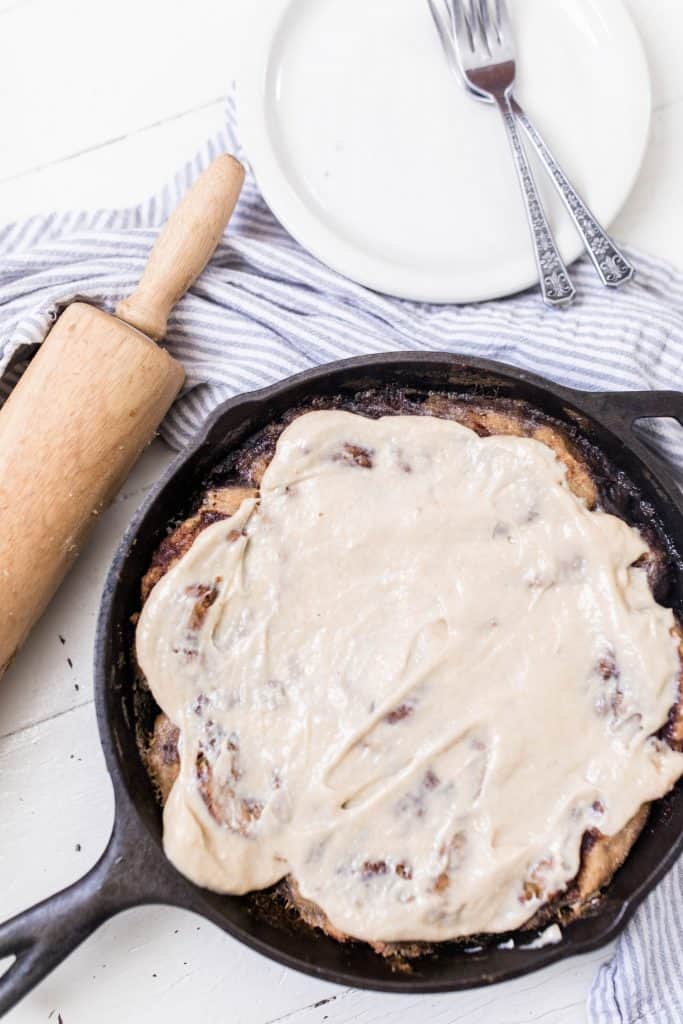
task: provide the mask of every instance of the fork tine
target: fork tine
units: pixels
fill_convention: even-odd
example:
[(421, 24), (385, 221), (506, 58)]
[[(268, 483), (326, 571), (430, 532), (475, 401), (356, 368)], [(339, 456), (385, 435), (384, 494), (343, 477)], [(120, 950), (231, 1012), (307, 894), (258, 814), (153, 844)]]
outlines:
[(483, 42), (489, 56), (493, 57), (493, 40), (492, 25), (487, 0), (479, 0), (476, 5), (479, 18), (479, 21)]
[(473, 42), (473, 52), (481, 54), (486, 52), (490, 57), (490, 52), (488, 44), (486, 31), (482, 17), (481, 0), (467, 0), (469, 7), (469, 16), (465, 15), (466, 19), (469, 23)]
[[(435, 24), (443, 47), (448, 57), (451, 55), (452, 43), (452, 39), (449, 33), (451, 27), (447, 24), (443, 14), (441, 0), (428, 0), (431, 13)], [(446, 7), (448, 11), (448, 5), (446, 2)], [(450, 20), (450, 10), (449, 12), (449, 22)]]
[(502, 41), (499, 26), (499, 7), (498, 0), (485, 0), (487, 6), (488, 14), (489, 26), (488, 30), (489, 38), (492, 39), (496, 46), (500, 46)]
[(514, 39), (514, 34), (508, 6), (507, 0), (495, 0), (495, 17), (496, 27), (500, 43), (503, 45), (507, 43), (511, 45)]
[(471, 23), (468, 19), (464, 4), (464, 0), (447, 0), (447, 5), (451, 13), (453, 31), (455, 40), (458, 44), (461, 40), (467, 43), (471, 52), (475, 52), (475, 42)]
[(451, 22), (451, 26), (456, 40), (462, 37), (462, 33), (465, 28), (461, 0), (446, 0), (446, 7), (449, 13)]
[(480, 44), (477, 31), (478, 27), (476, 13), (474, 6), (475, 0), (461, 0), (461, 4), (463, 9), (463, 19), (465, 23), (465, 30), (469, 39), (470, 48), (475, 54)]

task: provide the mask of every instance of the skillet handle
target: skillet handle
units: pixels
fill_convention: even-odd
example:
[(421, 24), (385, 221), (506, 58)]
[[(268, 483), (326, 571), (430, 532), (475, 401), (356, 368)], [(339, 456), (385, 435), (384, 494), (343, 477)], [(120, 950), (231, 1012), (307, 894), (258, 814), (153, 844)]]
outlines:
[(15, 956), (14, 962), (0, 977), (0, 1018), (5, 1014), (106, 920), (129, 907), (145, 903), (164, 902), (161, 889), (166, 873), (156, 862), (152, 871), (147, 868), (147, 862), (154, 856), (149, 843), (139, 836), (136, 843), (117, 825), (101, 858), (85, 876), (70, 886), (0, 925), (0, 958)]

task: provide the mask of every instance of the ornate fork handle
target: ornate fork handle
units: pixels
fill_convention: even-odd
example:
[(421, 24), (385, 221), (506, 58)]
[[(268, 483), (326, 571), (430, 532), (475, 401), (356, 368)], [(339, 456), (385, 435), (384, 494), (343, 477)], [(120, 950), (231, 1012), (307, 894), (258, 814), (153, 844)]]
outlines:
[(574, 188), (538, 131), (515, 99), (510, 98), (510, 106), (517, 119), (524, 129), (546, 167), (578, 230), (582, 237), (597, 272), (605, 286), (615, 288), (627, 282), (634, 276), (635, 270), (607, 233), (602, 228)]
[(574, 298), (576, 293), (565, 265), (554, 241), (525, 152), (520, 140), (515, 117), (507, 99), (500, 96), (495, 99), (505, 124), (506, 130), (513, 154), (526, 206), (528, 219), (533, 241), (543, 299), (549, 306), (568, 305)]

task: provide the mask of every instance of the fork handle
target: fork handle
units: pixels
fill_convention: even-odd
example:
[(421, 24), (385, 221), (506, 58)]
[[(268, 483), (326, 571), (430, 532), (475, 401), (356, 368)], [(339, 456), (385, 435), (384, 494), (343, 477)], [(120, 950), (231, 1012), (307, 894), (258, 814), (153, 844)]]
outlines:
[(607, 287), (616, 288), (627, 282), (634, 276), (635, 270), (611, 238), (602, 228), (595, 217), (574, 188), (542, 137), (527, 115), (514, 98), (510, 97), (510, 107), (538, 153), (567, 208), (581, 236), (602, 283)]
[(550, 306), (567, 305), (573, 301), (576, 292), (552, 235), (537, 189), (527, 157), (520, 139), (515, 117), (510, 106), (507, 96), (500, 94), (495, 97), (497, 105), (502, 116), (513, 155), (525, 203), (533, 242), (543, 301)]

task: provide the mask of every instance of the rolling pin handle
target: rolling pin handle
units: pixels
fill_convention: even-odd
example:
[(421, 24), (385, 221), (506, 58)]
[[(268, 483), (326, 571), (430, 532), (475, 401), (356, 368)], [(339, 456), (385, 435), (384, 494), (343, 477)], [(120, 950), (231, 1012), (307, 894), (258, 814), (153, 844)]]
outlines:
[(166, 333), (167, 321), (172, 309), (201, 273), (210, 259), (229, 221), (240, 194), (244, 178), (244, 169), (238, 160), (228, 154), (215, 159), (196, 181), (167, 221), (152, 250), (138, 288), (115, 309), (117, 316), (155, 341), (160, 341)]

